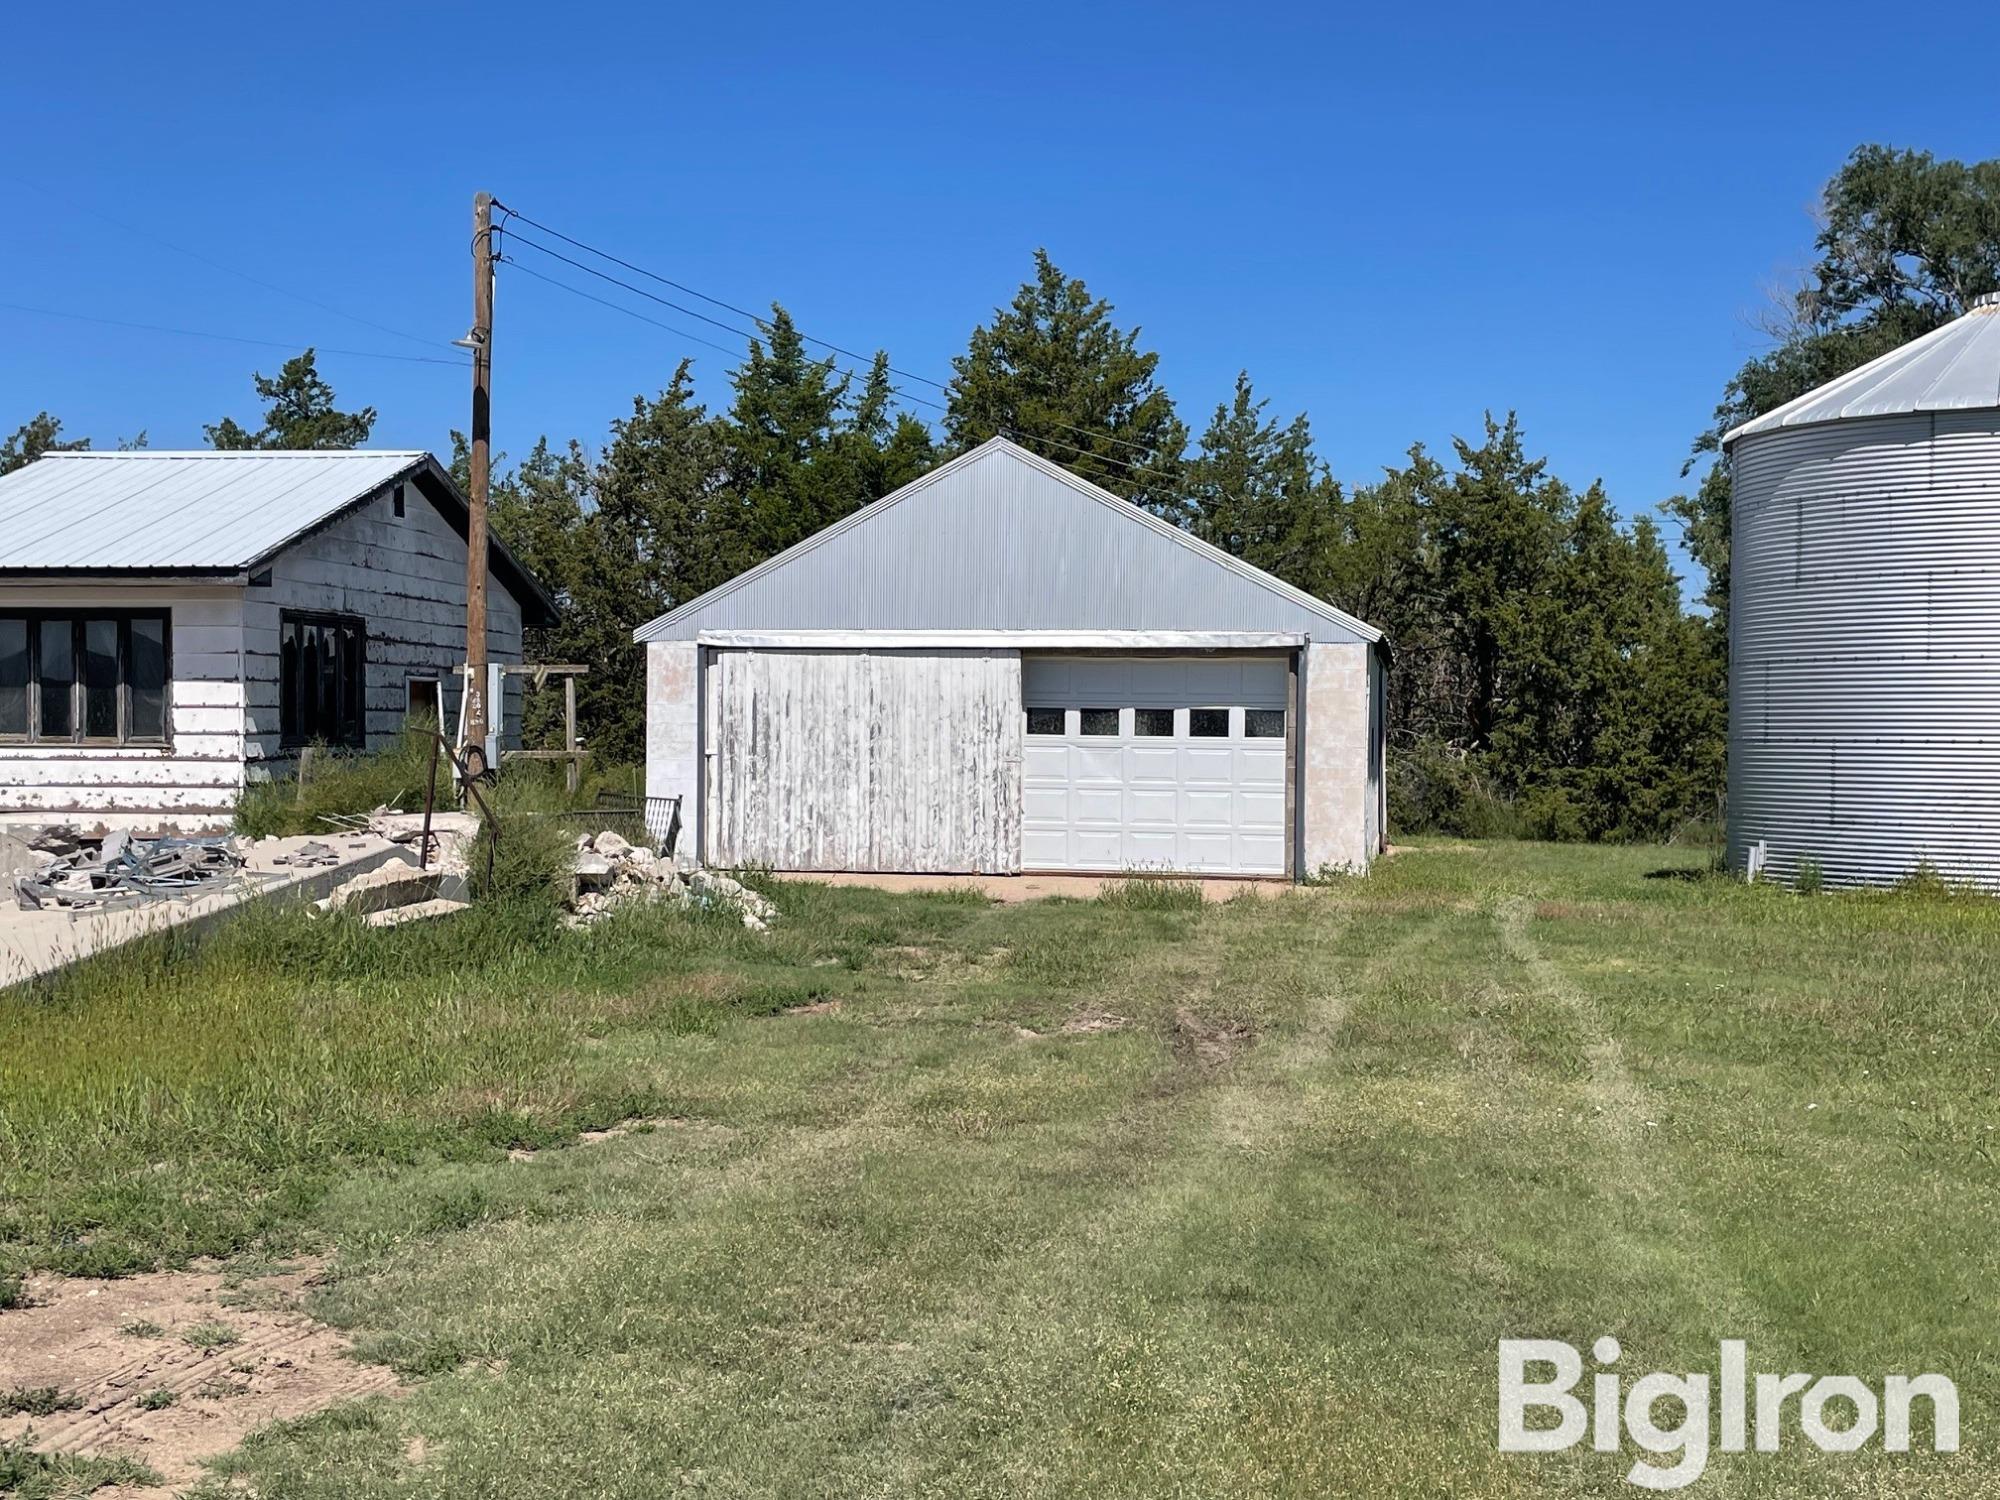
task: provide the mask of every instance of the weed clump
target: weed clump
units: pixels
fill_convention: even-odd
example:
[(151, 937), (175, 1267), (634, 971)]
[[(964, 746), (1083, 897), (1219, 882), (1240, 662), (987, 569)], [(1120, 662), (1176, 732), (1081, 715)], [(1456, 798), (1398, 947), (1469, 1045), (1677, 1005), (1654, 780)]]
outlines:
[(110, 1486), (146, 1486), (159, 1484), (159, 1476), (145, 1465), (126, 1457), (87, 1457), (75, 1454), (44, 1454), (23, 1443), (0, 1442), (0, 1494), (16, 1500), (46, 1500), (85, 1495)]
[(0, 1416), (26, 1415), (33, 1416), (47, 1416), (60, 1412), (80, 1409), (84, 1403), (82, 1396), (52, 1385), (39, 1387), (18, 1387), (0, 1393)]
[[(252, 838), (326, 833), (326, 815), (364, 815), (381, 806), (420, 809), (429, 773), (433, 725), (426, 719), (411, 720), (397, 737), (381, 750), (367, 753), (343, 752), (317, 746), (305, 770), (247, 785), (238, 801), (235, 823), (237, 832)], [(450, 787), (448, 764), (439, 766), (440, 795)]]
[(1196, 881), (1180, 879), (1128, 878), (1104, 882), (1096, 899), (1100, 905), (1131, 910), (1183, 910), (1200, 909), (1204, 900), (1201, 887)]

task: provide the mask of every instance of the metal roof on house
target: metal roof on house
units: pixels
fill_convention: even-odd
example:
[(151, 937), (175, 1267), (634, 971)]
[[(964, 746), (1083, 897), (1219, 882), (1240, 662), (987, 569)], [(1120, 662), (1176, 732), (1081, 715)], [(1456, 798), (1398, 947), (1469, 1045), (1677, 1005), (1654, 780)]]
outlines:
[(1380, 642), (1382, 632), (1006, 439), (996, 437), (635, 631), (636, 641), (688, 640), (713, 631), (1039, 631), (1298, 632), (1319, 640)]
[(0, 479), (0, 570), (225, 570), (245, 568), (425, 463), (429, 455), (419, 451), (283, 452), (53, 452)]
[(1850, 418), (2000, 407), (2000, 294), (1989, 294), (1978, 299), (1961, 317), (1777, 408), (1730, 431), (1724, 438), (1725, 447), (1748, 435)]
[[(235, 574), (249, 571), (401, 481), (411, 481), (464, 535), (467, 503), (435, 458), (421, 450), (284, 451), (139, 451), (49, 453), (0, 479), (0, 574)], [(521, 604), (531, 624), (553, 620), (555, 607), (539, 584), (496, 540), (490, 553), (493, 569)]]

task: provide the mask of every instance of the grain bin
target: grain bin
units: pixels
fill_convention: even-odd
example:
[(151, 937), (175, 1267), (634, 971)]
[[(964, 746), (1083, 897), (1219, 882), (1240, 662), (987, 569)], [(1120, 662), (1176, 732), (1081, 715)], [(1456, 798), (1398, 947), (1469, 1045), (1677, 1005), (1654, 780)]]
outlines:
[(1733, 470), (1728, 848), (1731, 867), (1790, 881), (1815, 868), (1828, 885), (1884, 884), (1927, 864), (1949, 877), (2000, 890), (2000, 298), (1989, 294), (1958, 319), (1726, 435)]

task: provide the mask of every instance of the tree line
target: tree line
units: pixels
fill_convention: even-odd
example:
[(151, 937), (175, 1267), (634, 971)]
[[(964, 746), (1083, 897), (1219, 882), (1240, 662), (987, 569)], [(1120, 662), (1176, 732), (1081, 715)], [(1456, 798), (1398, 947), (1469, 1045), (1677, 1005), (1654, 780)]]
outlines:
[[(1721, 814), (1726, 726), (1728, 475), (1722, 432), (1942, 322), (2000, 283), (2000, 161), (1969, 165), (1870, 145), (1855, 151), (1827, 186), (1815, 264), (1773, 322), (1773, 347), (1735, 373), (1688, 463), (1698, 486), (1661, 504), (1707, 576), (1701, 608), (1687, 609), (1658, 523), (1644, 511), (1624, 521), (1600, 484), (1568, 484), (1532, 446), (1516, 414), (1487, 414), (1445, 454), (1416, 446), (1378, 477), (1347, 484), (1317, 452), (1308, 416), (1274, 414), (1246, 371), (1196, 434), (1157, 379), (1158, 357), (1105, 301), (1038, 251), (1030, 278), (969, 335), (934, 425), (912, 414), (883, 353), (862, 372), (816, 356), (784, 308), (775, 306), (731, 374), (728, 405), (712, 413), (695, 397), (690, 362), (612, 421), (600, 446), (543, 438), (516, 464), (495, 466), (492, 525), (562, 605), (558, 624), (530, 635), (529, 657), (590, 665), (578, 697), (591, 747), (605, 760), (644, 756), (643, 661), (630, 632), (998, 432), (1388, 633), (1391, 823), (1398, 829), (1582, 839), (1652, 839)], [(225, 417), (205, 430), (214, 447), (352, 447), (367, 441), (376, 412), (341, 410), (308, 351), (255, 385), (266, 410), (254, 430)], [(0, 445), (0, 473), (66, 442), (45, 412)], [(465, 442), (454, 432), (452, 468), (464, 482)]]

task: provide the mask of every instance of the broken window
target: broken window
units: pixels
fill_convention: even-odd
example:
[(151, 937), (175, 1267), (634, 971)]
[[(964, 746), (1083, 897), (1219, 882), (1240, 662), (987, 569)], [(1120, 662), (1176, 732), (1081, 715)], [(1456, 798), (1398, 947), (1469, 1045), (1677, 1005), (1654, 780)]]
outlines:
[(167, 739), (168, 627), (166, 614), (96, 610), (87, 612), (39, 611), (0, 614), (0, 738), (31, 743), (163, 744)]
[(283, 611), (280, 618), (280, 723), (282, 744), (289, 749), (317, 743), (357, 749), (365, 747), (365, 626), (360, 617)]

